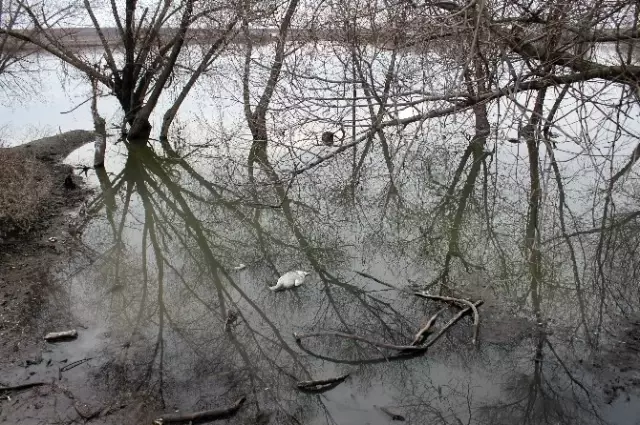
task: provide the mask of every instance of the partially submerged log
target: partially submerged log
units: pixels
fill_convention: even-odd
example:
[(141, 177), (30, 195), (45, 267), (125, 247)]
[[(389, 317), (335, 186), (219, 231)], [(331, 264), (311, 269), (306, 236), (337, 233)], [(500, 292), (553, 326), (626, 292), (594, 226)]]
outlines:
[(218, 420), (228, 418), (236, 414), (247, 399), (243, 396), (238, 399), (234, 404), (226, 408), (211, 410), (188, 413), (176, 413), (163, 415), (153, 421), (153, 425), (158, 425), (182, 423), (190, 423), (194, 424)]
[(296, 385), (299, 390), (305, 392), (319, 393), (327, 391), (334, 388), (345, 380), (350, 376), (350, 372), (337, 377), (319, 380), (299, 381)]

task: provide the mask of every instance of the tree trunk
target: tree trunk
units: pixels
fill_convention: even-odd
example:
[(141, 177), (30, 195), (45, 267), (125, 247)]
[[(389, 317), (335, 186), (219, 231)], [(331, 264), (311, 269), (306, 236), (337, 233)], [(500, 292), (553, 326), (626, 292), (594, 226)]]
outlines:
[(94, 128), (97, 137), (94, 146), (94, 169), (104, 167), (106, 148), (106, 141), (107, 137), (106, 128), (106, 120), (100, 116), (97, 109), (98, 86), (98, 82), (95, 78), (90, 78), (92, 87), (92, 92), (91, 111), (94, 124)]

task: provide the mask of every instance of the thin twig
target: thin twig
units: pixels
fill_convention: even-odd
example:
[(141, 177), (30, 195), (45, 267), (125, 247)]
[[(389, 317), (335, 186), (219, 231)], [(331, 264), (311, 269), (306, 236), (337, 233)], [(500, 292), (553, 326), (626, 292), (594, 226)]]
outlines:
[(60, 112), (60, 114), (68, 114), (73, 112), (79, 108), (83, 105), (92, 100), (92, 99), (90, 96), (89, 98), (85, 100), (79, 104), (75, 106), (71, 109), (69, 110)]
[(425, 293), (414, 293), (414, 295), (425, 298), (455, 303), (462, 306), (468, 306), (473, 312), (474, 327), (472, 343), (476, 346), (477, 340), (478, 331), (479, 323), (479, 314), (477, 309), (475, 305), (470, 301), (465, 299), (450, 297), (434, 295), (430, 295)]
[(356, 271), (354, 272), (366, 278), (373, 280), (373, 281), (389, 288), (395, 289), (396, 290), (403, 291), (403, 289), (395, 286), (391, 284), (385, 282), (371, 275), (364, 272)]

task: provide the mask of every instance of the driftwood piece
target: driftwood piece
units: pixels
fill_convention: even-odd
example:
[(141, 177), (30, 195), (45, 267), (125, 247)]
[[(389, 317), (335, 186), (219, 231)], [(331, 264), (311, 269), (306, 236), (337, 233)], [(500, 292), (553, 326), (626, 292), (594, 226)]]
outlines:
[(345, 380), (350, 376), (350, 372), (337, 377), (319, 380), (303, 381), (299, 381), (296, 385), (299, 390), (305, 392), (309, 392), (318, 393), (327, 391), (334, 388)]
[(429, 332), (431, 328), (435, 323), (438, 317), (446, 308), (442, 308), (431, 317), (424, 327), (419, 330), (411, 344), (413, 346), (417, 346), (423, 343), (427, 333)]
[(432, 295), (424, 293), (416, 292), (414, 295), (425, 298), (453, 303), (463, 307), (465, 306), (469, 308), (473, 311), (473, 323), (474, 325), (472, 341), (473, 345), (476, 345), (477, 341), (478, 330), (479, 324), (479, 314), (477, 309), (473, 302), (465, 299), (444, 296)]
[(246, 400), (244, 396), (238, 399), (234, 404), (226, 408), (188, 413), (179, 413), (163, 415), (153, 421), (153, 425), (158, 425), (182, 423), (191, 423), (195, 424), (228, 418), (236, 414)]
[(335, 336), (359, 341), (367, 343), (373, 346), (395, 350), (400, 351), (415, 351), (423, 349), (422, 347), (389, 344), (387, 343), (376, 341), (357, 335), (331, 331), (321, 331), (316, 333), (303, 334), (293, 333), (295, 340), (299, 343), (301, 339), (319, 336)]
[(49, 342), (64, 341), (75, 339), (78, 335), (77, 330), (74, 329), (72, 330), (57, 332), (51, 332), (45, 335), (44, 339)]
[(7, 392), (24, 390), (40, 386), (46, 385), (49, 383), (43, 382), (33, 382), (29, 383), (12, 386), (4, 387), (0, 387), (0, 393)]

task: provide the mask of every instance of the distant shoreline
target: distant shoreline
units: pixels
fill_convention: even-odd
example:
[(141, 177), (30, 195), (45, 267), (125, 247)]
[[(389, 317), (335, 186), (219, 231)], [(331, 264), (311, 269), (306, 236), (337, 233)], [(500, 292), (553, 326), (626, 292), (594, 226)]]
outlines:
[[(65, 49), (76, 51), (86, 49), (102, 48), (102, 43), (96, 29), (92, 28), (61, 28), (46, 30), (44, 34), (48, 34)], [(295, 42), (332, 42), (347, 45), (353, 42), (353, 33), (340, 28), (328, 29), (290, 29), (288, 39)], [(409, 38), (403, 48), (420, 48), (425, 44), (432, 48), (439, 43), (444, 43), (442, 47), (446, 47), (448, 42), (457, 37), (457, 35), (448, 34), (443, 27), (433, 27), (429, 33), (411, 35), (404, 34)], [(389, 31), (381, 30), (374, 32), (367, 30), (360, 30), (356, 35), (357, 43), (375, 45), (384, 49), (392, 49), (394, 44), (394, 38)], [(223, 33), (222, 29), (189, 28), (186, 35), (186, 44), (208, 45), (214, 43)], [(255, 28), (250, 30), (251, 41), (257, 45), (268, 45), (276, 42), (278, 38), (278, 28)], [(109, 27), (101, 29), (107, 43), (111, 48), (118, 49), (124, 45), (118, 29)], [(18, 51), (42, 51), (46, 49), (28, 42), (14, 40), (16, 45), (4, 46)], [(175, 34), (178, 28), (161, 28), (160, 33), (160, 39), (167, 43)], [(48, 43), (45, 36), (32, 30), (26, 31), (17, 31), (26, 36), (39, 40), (54, 47), (53, 43)], [(241, 44), (247, 42), (244, 33), (238, 33), (230, 40), (230, 44)], [(603, 45), (616, 45), (615, 40), (599, 43)], [(628, 43), (624, 39), (617, 42), (629, 47)]]
[[(61, 28), (44, 31), (65, 48), (74, 50), (86, 48), (102, 47), (102, 43), (95, 28)], [(291, 29), (288, 36), (292, 41), (317, 41), (344, 42), (348, 41), (348, 34), (344, 30), (325, 30)], [(222, 29), (206, 29), (192, 28), (187, 31), (186, 39), (188, 43), (192, 43), (205, 45), (213, 42), (224, 33)], [(269, 44), (278, 40), (278, 28), (250, 29), (251, 40), (257, 44)], [(101, 30), (109, 47), (120, 47), (124, 45), (122, 39), (117, 28), (102, 28)], [(371, 32), (363, 32), (358, 34), (359, 41), (375, 42), (382, 37), (375, 37)], [(168, 41), (176, 32), (177, 28), (162, 28), (160, 32), (160, 38)], [(34, 31), (18, 31), (24, 35), (46, 42), (46, 37)], [(16, 43), (19, 50), (29, 50), (33, 44), (21, 41)], [(247, 40), (241, 32), (233, 38), (232, 43), (241, 43)], [(35, 46), (36, 50), (41, 49)]]

